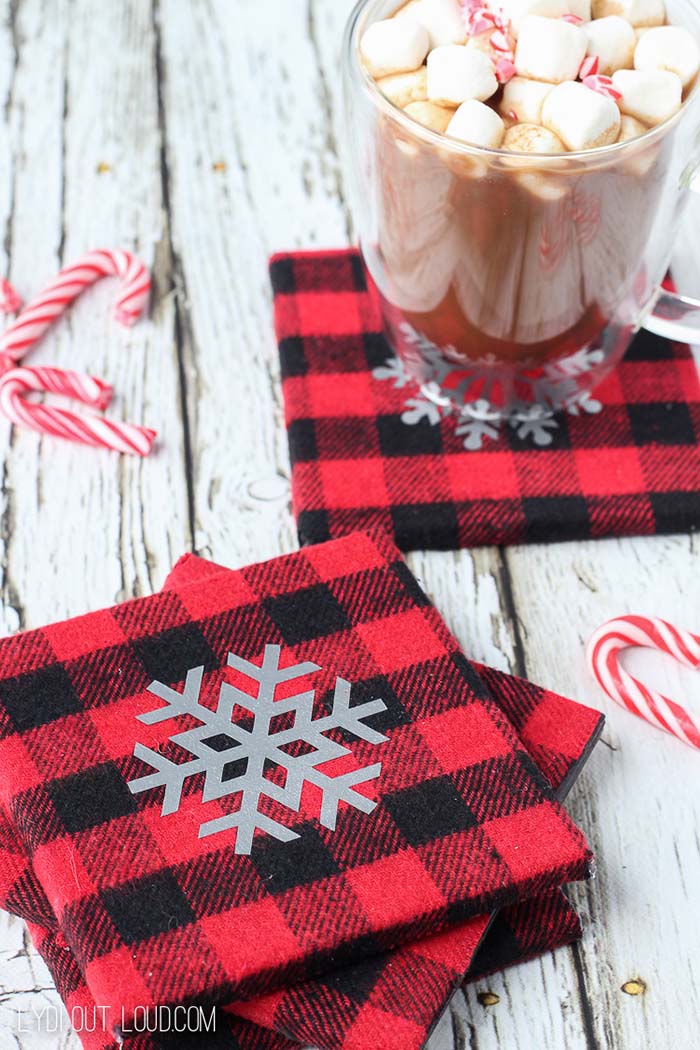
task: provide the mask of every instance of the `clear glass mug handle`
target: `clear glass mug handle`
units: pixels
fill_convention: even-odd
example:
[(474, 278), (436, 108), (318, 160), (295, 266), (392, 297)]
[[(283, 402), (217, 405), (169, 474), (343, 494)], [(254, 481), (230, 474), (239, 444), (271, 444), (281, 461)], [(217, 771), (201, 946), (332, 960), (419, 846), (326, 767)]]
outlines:
[[(651, 333), (676, 341), (700, 345), (700, 300), (670, 292), (664, 288), (660, 288), (653, 308), (643, 323), (643, 327)], [(700, 164), (695, 164), (685, 173), (682, 183), (684, 187), (700, 196)]]

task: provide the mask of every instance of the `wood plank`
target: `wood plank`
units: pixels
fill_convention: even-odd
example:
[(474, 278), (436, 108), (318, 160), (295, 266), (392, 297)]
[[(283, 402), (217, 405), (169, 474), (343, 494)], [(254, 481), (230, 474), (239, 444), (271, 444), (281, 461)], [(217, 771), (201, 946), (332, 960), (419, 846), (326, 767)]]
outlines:
[[(700, 840), (697, 833), (700, 803), (697, 789), (697, 755), (668, 736), (651, 729), (607, 700), (588, 673), (583, 659), (586, 637), (609, 617), (627, 612), (659, 616), (697, 631), (700, 598), (698, 537), (676, 536), (513, 548), (507, 552), (516, 608), (526, 646), (528, 676), (605, 711), (609, 722), (604, 738), (609, 746), (599, 747), (572, 798), (572, 814), (588, 834), (598, 860), (598, 877), (588, 888), (576, 888), (571, 895), (589, 920), (580, 953), (580, 980), (593, 1005), (590, 1030), (553, 1045), (614, 1047), (693, 1046), (700, 994), (690, 975), (689, 962), (700, 953), (700, 926), (685, 919), (696, 910), (694, 884), (700, 871)], [(626, 658), (630, 670), (671, 696), (687, 697), (696, 707), (700, 697), (696, 680), (668, 659), (640, 651)], [(700, 246), (695, 232), (700, 221), (700, 200), (691, 201), (678, 244), (674, 267), (681, 290), (700, 296)], [(524, 975), (533, 965), (490, 981), (495, 990), (507, 994), (512, 1019), (529, 1014), (533, 988)], [(500, 1031), (500, 1043), (479, 1032), (479, 1048), (523, 1045), (513, 1033)], [(621, 991), (622, 985), (639, 975), (649, 987), (645, 996), (632, 997)], [(471, 992), (472, 1012), (477, 1004)]]
[[(688, 962), (700, 948), (698, 925), (683, 921), (694, 907), (693, 873), (700, 871), (700, 845), (696, 831), (700, 807), (696, 790), (697, 755), (606, 702), (586, 672), (582, 655), (586, 637), (609, 616), (628, 611), (663, 616), (680, 625), (693, 624), (698, 608), (698, 584), (688, 585), (689, 567), (697, 562), (697, 540), (676, 536), (670, 539), (613, 541), (514, 551), (510, 553), (517, 607), (528, 641), (528, 669), (532, 677), (606, 710), (609, 721), (605, 738), (610, 746), (599, 749), (572, 800), (572, 813), (588, 834), (598, 860), (598, 878), (588, 889), (572, 894), (590, 919), (581, 952), (583, 979), (594, 1006), (594, 1031), (598, 1046), (690, 1045), (698, 1004), (697, 989), (688, 982)], [(697, 695), (697, 687), (670, 662), (634, 654), (629, 666), (642, 668), (650, 680), (673, 696)], [(621, 985), (640, 975), (650, 989), (643, 998), (633, 999), (621, 992)], [(514, 1015), (523, 1005), (519, 998), (514, 1004)]]
[[(235, 566), (297, 547), (289, 505), (289, 473), (266, 262), (270, 251), (309, 242), (341, 243), (345, 238), (344, 219), (326, 175), (321, 121), (314, 114), (314, 61), (302, 5), (242, 3), (234, 19), (226, 2), (187, 7), (165, 0), (160, 18), (165, 76), (168, 165), (172, 177), (173, 237), (189, 313), (185, 337), (189, 413), (192, 423), (197, 549)], [(285, 28), (270, 35), (270, 25)]]
[[(34, 949), (24, 924), (4, 912), (0, 912), (0, 1050), (46, 1050), (50, 1038), (52, 1050), (80, 1050), (80, 1043), (68, 1024), (68, 1019), (45, 963)], [(55, 1019), (58, 1030), (50, 1035), (38, 1033), (38, 1019), (48, 1013)]]
[[(146, 7), (106, 6), (101, 18), (95, 19), (87, 2), (68, 9), (29, 0), (19, 10), (20, 56), (9, 120), (17, 131), (14, 207), (8, 234), (12, 248), (11, 279), (27, 296), (36, 293), (61, 264), (90, 247), (120, 245), (136, 249), (155, 271), (156, 288), (151, 319), (126, 332), (109, 317), (116, 284), (106, 280), (84, 295), (27, 360), (90, 370), (113, 383), (117, 394), (109, 415), (158, 426), (161, 450), (145, 461), (40, 438), (28, 431), (14, 431), (4, 488), (9, 510), (6, 563), (12, 587), (21, 604), (14, 626), (33, 625), (99, 606), (159, 585), (171, 562), (188, 544), (179, 388), (168, 258), (164, 243), (158, 119), (150, 17)], [(132, 56), (126, 66), (119, 55)]]
[[(74, 3), (27, 0), (4, 4), (1, 33), (3, 107), (0, 113), (0, 139), (5, 157), (0, 194), (4, 232), (4, 268), (25, 298), (37, 293), (62, 263), (93, 247), (123, 246), (136, 250), (156, 274), (151, 319), (126, 333), (109, 316), (116, 283), (107, 280), (85, 295), (28, 360), (88, 370), (113, 383), (117, 394), (109, 416), (154, 424), (161, 434), (161, 450), (145, 461), (43, 439), (27, 431), (9, 433), (4, 423), (0, 437), (7, 447), (2, 482), (3, 630), (8, 632), (80, 613), (159, 586), (173, 560), (190, 546), (174, 312), (164, 214), (152, 20), (149, 4), (101, 4), (99, 18), (89, 0)], [(18, 922), (3, 920), (0, 998), (6, 1010), (25, 1005), (30, 973), (36, 972), (38, 987), (49, 983)], [(18, 1046), (35, 1046), (39, 1038), (14, 1034)], [(78, 1047), (77, 1037), (67, 1034), (60, 1046)]]

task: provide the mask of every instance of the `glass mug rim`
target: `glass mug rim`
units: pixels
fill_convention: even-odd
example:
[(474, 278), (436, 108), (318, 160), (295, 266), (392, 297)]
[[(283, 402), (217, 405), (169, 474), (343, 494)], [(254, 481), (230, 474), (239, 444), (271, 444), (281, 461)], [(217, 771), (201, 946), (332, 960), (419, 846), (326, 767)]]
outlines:
[(517, 159), (541, 166), (550, 165), (555, 168), (566, 169), (574, 160), (577, 164), (571, 171), (580, 170), (578, 164), (602, 160), (612, 160), (633, 149), (642, 149), (666, 135), (670, 129), (680, 122), (700, 93), (700, 75), (678, 112), (660, 124), (638, 137), (589, 150), (568, 152), (563, 154), (537, 153), (498, 149), (468, 144), (426, 127), (408, 116), (379, 90), (376, 82), (366, 70), (360, 60), (359, 49), (359, 30), (361, 17), (372, 5), (379, 6), (380, 0), (358, 0), (347, 21), (343, 44), (343, 61), (347, 72), (359, 78), (360, 85), (375, 106), (404, 132), (425, 143), (450, 151), (454, 154), (498, 161)]

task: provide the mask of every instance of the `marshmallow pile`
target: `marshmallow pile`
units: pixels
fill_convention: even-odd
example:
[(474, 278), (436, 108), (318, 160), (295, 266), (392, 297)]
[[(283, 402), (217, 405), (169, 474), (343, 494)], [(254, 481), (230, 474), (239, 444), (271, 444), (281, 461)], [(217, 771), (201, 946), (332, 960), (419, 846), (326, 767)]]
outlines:
[(430, 129), (477, 146), (528, 153), (560, 153), (592, 149), (635, 138), (678, 113), (700, 70), (700, 46), (686, 27), (667, 25), (664, 0), (409, 0), (393, 16), (369, 25), (360, 42), (362, 61), (384, 95), (409, 116)]

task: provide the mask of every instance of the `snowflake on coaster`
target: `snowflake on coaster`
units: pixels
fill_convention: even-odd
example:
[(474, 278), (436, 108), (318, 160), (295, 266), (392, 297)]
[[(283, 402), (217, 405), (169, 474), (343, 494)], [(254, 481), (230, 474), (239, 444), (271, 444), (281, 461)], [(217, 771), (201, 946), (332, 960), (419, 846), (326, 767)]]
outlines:
[[(407, 395), (400, 418), (403, 423), (410, 426), (426, 423), (436, 427), (443, 419), (452, 418), (455, 423), (455, 431), (466, 451), (478, 451), (489, 441), (498, 439), (505, 425), (509, 425), (521, 440), (531, 440), (535, 446), (543, 447), (553, 443), (552, 430), (558, 429), (561, 423), (557, 413), (574, 416), (601, 413), (603, 405), (580, 387), (576, 379), (602, 362), (604, 357), (602, 350), (585, 347), (559, 360), (548, 362), (530, 375), (524, 374), (518, 378), (525, 395), (511, 410), (503, 412), (491, 399), (498, 384), (497, 359), (489, 354), (464, 365), (453, 345), (439, 347), (407, 323), (401, 323), (400, 329), (409, 357), (426, 372), (423, 383), (414, 394), (417, 382), (402, 359), (392, 355), (381, 365), (372, 370), (375, 380), (392, 382), (394, 389), (406, 390)], [(481, 396), (457, 409), (443, 397), (441, 390), (447, 380), (454, 395), (463, 398), (473, 389), (481, 392)]]
[[(241, 796), (238, 810), (201, 823), (199, 838), (236, 828), (235, 852), (249, 855), (257, 830), (284, 842), (300, 837), (293, 828), (265, 813), (262, 808), (265, 798), (289, 811), (290, 818), (300, 811), (303, 786), (314, 784), (321, 794), (320, 824), (334, 831), (340, 803), (370, 814), (377, 804), (354, 789), (379, 777), (381, 762), (332, 777), (317, 767), (352, 754), (349, 748), (326, 735), (336, 729), (373, 744), (382, 744), (388, 738), (364, 723), (368, 718), (387, 709), (385, 703), (378, 698), (350, 707), (351, 683), (336, 677), (330, 713), (314, 717), (315, 691), (303, 689), (291, 696), (276, 700), (277, 688), (283, 684), (321, 670), (319, 665), (308, 661), (280, 668), (280, 645), (266, 645), (261, 666), (229, 652), (227, 665), (259, 684), (256, 696), (225, 682), (221, 684), (216, 711), (200, 703), (204, 667), (189, 670), (182, 693), (156, 680), (147, 689), (167, 704), (137, 717), (139, 721), (150, 725), (189, 715), (201, 723), (198, 727), (174, 733), (169, 739), (195, 757), (180, 764), (137, 742), (133, 754), (156, 771), (129, 783), (132, 794), (163, 786), (162, 816), (178, 812), (187, 779), (204, 773), (202, 803), (235, 795)], [(279, 767), (285, 774), (283, 786), (265, 776), (272, 767)], [(233, 721), (236, 705), (253, 716), (245, 722)]]

